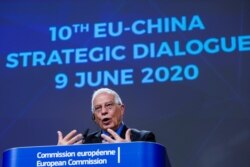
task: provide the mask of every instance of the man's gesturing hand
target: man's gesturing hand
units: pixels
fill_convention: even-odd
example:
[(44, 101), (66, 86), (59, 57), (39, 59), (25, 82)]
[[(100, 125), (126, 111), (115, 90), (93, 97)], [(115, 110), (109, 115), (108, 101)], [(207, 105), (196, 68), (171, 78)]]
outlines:
[(127, 130), (125, 135), (125, 139), (121, 138), (118, 134), (111, 129), (107, 129), (107, 132), (111, 134), (110, 135), (113, 137), (110, 137), (104, 134), (101, 134), (101, 136), (104, 140), (104, 141), (108, 143), (112, 143), (127, 142), (131, 142), (131, 138), (130, 137), (131, 133), (131, 129), (129, 129)]
[(78, 144), (82, 144), (83, 142), (83, 136), (80, 132), (78, 135), (76, 130), (73, 130), (64, 137), (63, 136), (62, 132), (60, 131), (56, 132), (58, 133), (58, 141), (57, 145), (67, 145)]

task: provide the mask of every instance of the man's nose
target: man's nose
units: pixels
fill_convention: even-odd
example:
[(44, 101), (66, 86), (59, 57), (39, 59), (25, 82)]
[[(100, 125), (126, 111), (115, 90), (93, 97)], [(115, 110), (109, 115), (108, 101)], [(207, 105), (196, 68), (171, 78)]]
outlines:
[(108, 109), (104, 106), (103, 105), (101, 112), (102, 116), (103, 115), (108, 113)]

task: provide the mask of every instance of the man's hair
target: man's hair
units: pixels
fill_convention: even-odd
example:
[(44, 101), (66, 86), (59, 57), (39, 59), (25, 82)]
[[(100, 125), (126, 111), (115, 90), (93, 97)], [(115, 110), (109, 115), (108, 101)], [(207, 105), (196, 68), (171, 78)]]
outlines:
[(104, 93), (110, 94), (114, 96), (115, 103), (118, 104), (123, 104), (121, 99), (117, 92), (114, 91), (114, 90), (107, 88), (101, 88), (97, 90), (93, 93), (91, 103), (91, 110), (93, 114), (94, 110), (94, 103), (93, 105), (94, 99), (95, 99), (97, 95)]

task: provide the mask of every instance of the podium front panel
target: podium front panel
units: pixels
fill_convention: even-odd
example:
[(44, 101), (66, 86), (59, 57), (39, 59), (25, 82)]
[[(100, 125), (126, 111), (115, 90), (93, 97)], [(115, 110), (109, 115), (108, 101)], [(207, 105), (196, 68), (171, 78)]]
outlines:
[(61, 146), (47, 146), (25, 147), (14, 148), (7, 150), (3, 153), (3, 167), (55, 167), (59, 166), (76, 167), (82, 166), (101, 167), (166, 167), (170, 167), (165, 147), (161, 145), (156, 143), (146, 142), (132, 142), (130, 143), (102, 144), (85, 144), (81, 145)]

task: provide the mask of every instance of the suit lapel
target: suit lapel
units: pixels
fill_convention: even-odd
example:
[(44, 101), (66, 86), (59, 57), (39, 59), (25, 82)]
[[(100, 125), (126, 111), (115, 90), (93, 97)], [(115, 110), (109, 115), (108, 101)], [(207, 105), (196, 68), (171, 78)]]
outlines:
[(93, 142), (96, 143), (102, 143), (101, 132), (100, 130), (97, 134), (96, 132), (94, 139), (93, 137)]
[(123, 128), (124, 129), (122, 129), (120, 137), (124, 139), (125, 139), (126, 132), (128, 129), (128, 128), (125, 124)]

